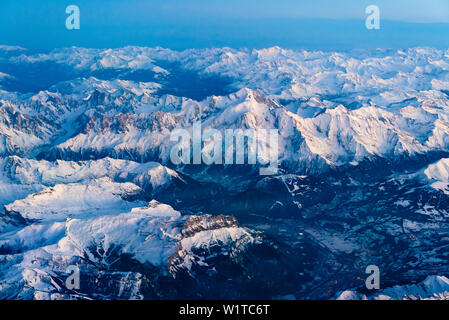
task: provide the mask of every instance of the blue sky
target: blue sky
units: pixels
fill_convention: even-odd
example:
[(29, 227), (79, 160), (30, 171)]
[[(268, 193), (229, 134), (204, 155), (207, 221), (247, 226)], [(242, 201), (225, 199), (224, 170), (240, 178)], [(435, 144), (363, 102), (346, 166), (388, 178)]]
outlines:
[[(64, 46), (115, 47), (126, 45), (159, 45), (176, 49), (192, 47), (228, 46), (241, 47), (263, 47), (277, 45), (295, 48), (339, 49), (363, 47), (378, 47), (430, 45), (449, 46), (449, 0), (257, 0), (69, 0), (0, 0), (0, 43), (20, 45), (30, 48), (47, 49)], [(372, 4), (380, 6), (382, 27), (379, 31), (368, 31), (364, 28), (365, 8)], [(71, 4), (78, 5), (81, 11), (81, 30), (65, 30), (65, 8)]]

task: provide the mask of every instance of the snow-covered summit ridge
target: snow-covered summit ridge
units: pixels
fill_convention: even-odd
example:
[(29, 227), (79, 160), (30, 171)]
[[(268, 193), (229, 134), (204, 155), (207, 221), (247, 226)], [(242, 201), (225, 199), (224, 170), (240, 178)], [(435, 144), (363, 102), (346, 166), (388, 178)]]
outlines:
[(405, 50), (378, 50), (343, 52), (299, 51), (287, 50), (277, 47), (258, 50), (224, 48), (206, 49), (193, 49), (180, 52), (161, 48), (127, 47), (123, 48), (102, 50), (98, 49), (72, 48), (57, 49), (47, 54), (26, 55), (10, 58), (14, 61), (34, 63), (36, 62), (51, 61), (82, 69), (95, 70), (99, 68), (110, 69), (119, 69), (128, 68), (133, 70), (154, 68), (152, 64), (158, 61), (175, 62), (185, 68), (207, 74), (216, 74), (234, 78), (234, 85), (239, 88), (247, 87), (261, 90), (264, 94), (283, 99), (297, 99), (317, 96), (348, 95), (358, 94), (370, 98), (360, 99), (364, 103), (373, 102), (380, 105), (390, 104), (422, 90), (447, 90), (449, 65), (449, 55), (447, 51), (430, 48), (413, 48)]
[[(104, 277), (109, 278), (105, 294), (110, 297), (133, 299), (143, 299), (139, 289), (160, 277), (166, 277), (169, 270), (176, 278), (176, 273), (182, 271), (189, 272), (191, 268), (208, 266), (205, 261), (221, 256), (226, 260), (229, 253), (236, 255), (242, 253), (254, 240), (247, 229), (238, 226), (234, 220), (221, 217), (215, 218), (211, 216), (198, 217), (188, 223), (190, 229), (196, 223), (207, 228), (189, 237), (182, 230), (188, 219), (168, 205), (153, 201), (144, 206), (128, 209), (121, 207), (123, 213), (105, 214), (87, 217), (80, 216), (58, 221), (49, 221), (26, 226), (18, 232), (4, 234), (0, 238), (0, 248), (3, 252), (9, 252), (9, 261), (0, 258), (0, 264), (8, 268), (2, 270), (0, 298), (13, 297), (25, 299), (69, 299), (75, 293), (58, 284), (65, 276), (67, 265), (74, 263), (83, 270), (84, 277), (93, 277), (94, 282), (89, 289), (89, 282), (83, 282), (83, 293), (98, 298), (105, 299), (96, 295), (100, 290), (98, 282)], [(121, 271), (125, 267), (131, 267), (138, 272), (136, 280), (131, 270)], [(232, 220), (233, 224), (221, 225), (222, 219)], [(123, 289), (129, 285), (134, 288), (130, 293)], [(143, 280), (141, 272), (148, 273)], [(155, 292), (157, 297), (162, 292)], [(152, 293), (146, 292), (147, 296)]]
[(444, 276), (429, 276), (423, 281), (417, 284), (406, 285), (400, 286), (396, 286), (379, 291), (374, 294), (369, 296), (348, 290), (341, 293), (337, 298), (337, 300), (408, 300), (449, 300), (449, 279)]
[(189, 128), (195, 120), (203, 120), (204, 126), (222, 130), (229, 128), (279, 129), (281, 136), (279, 155), (281, 160), (296, 168), (322, 168), (351, 164), (378, 157), (389, 159), (449, 150), (449, 51), (426, 48), (414, 48), (402, 51), (388, 50), (341, 52), (301, 51), (284, 50), (278, 47), (256, 50), (224, 48), (187, 50), (181, 52), (160, 48), (126, 47), (109, 50), (77, 48), (57, 49), (47, 54), (23, 55), (8, 58), (15, 63), (32, 63), (49, 61), (90, 72), (98, 69), (131, 70), (147, 70), (150, 64), (178, 64), (184, 70), (190, 70), (203, 75), (216, 75), (231, 78), (234, 93), (216, 97), (212, 91), (209, 98), (199, 101), (158, 93), (165, 84), (124, 80), (101, 80), (92, 76), (59, 83), (31, 97), (23, 96), (20, 101), (2, 100), (1, 107), (9, 111), (4, 114), (5, 138), (0, 144), (1, 154), (11, 154), (11, 149), (19, 150), (21, 156), (33, 157), (39, 148), (53, 144), (51, 153), (68, 159), (70, 154), (81, 153), (96, 157), (100, 154), (110, 156), (131, 152), (137, 158), (165, 163), (168, 159), (168, 132), (177, 127)]

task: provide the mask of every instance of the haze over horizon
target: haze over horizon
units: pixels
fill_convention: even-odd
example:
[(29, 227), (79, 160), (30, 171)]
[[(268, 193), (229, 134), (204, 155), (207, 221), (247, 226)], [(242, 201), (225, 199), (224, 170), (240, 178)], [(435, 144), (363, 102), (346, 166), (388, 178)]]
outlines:
[[(0, 33), (0, 44), (17, 45), (36, 50), (50, 50), (57, 47), (75, 46), (105, 48), (111, 48), (129, 45), (146, 46), (159, 46), (180, 50), (190, 48), (219, 47), (252, 47), (257, 48), (277, 46), (296, 49), (347, 50), (345, 49), (387, 47), (400, 48), (418, 46), (449, 47), (449, 0), (430, 0), (425, 3), (417, 0), (400, 0), (393, 2), (385, 0), (371, 1), (346, 0), (342, 1), (318, 0), (313, 2), (298, 0), (271, 1), (267, 0), (227, 1), (213, 1), (195, 0), (187, 2), (178, 0), (164, 1), (156, 0), (150, 1), (136, 0), (124, 1), (112, 0), (106, 4), (100, 0), (57, 1), (53, 0), (23, 1), (2, 0), (0, 4), (0, 27), (4, 32)], [(65, 8), (73, 3), (81, 9), (81, 30), (69, 30), (65, 28), (66, 13)], [(381, 30), (369, 30), (365, 29), (366, 7), (373, 4), (379, 6), (381, 13)]]

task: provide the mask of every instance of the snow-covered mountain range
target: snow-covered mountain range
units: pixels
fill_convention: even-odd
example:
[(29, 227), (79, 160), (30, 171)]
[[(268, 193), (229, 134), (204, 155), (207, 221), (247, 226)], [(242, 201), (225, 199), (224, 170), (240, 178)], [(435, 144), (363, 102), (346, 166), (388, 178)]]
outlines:
[[(0, 203), (3, 209), (0, 219), (0, 299), (125, 299), (186, 298), (357, 298), (387, 296), (394, 299), (417, 295), (431, 297), (445, 293), (434, 289), (434, 280), (447, 283), (449, 232), (449, 51), (428, 48), (340, 52), (292, 51), (276, 47), (260, 50), (222, 48), (176, 51), (160, 48), (127, 47), (118, 49), (65, 48), (39, 54), (28, 53), (24, 48), (0, 46)], [(170, 161), (171, 131), (181, 128), (191, 131), (194, 122), (201, 121), (203, 129), (215, 129), (224, 132), (229, 129), (278, 130), (279, 174), (259, 177), (257, 165), (175, 165)], [(371, 264), (379, 265), (382, 275), (382, 293), (365, 293), (363, 280), (365, 267)], [(81, 269), (81, 289), (69, 291), (64, 284), (70, 264)], [(386, 288), (401, 285), (396, 294)]]

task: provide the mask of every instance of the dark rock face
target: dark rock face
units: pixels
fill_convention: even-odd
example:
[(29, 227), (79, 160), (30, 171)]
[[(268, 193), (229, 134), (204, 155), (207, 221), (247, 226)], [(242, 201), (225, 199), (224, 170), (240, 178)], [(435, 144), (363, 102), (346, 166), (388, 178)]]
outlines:
[(200, 232), (210, 230), (214, 230), (222, 228), (238, 227), (237, 221), (234, 217), (230, 216), (226, 216), (220, 215), (216, 216), (208, 215), (203, 216), (194, 216), (190, 217), (184, 225), (182, 229), (182, 234), (183, 238), (191, 237)]

